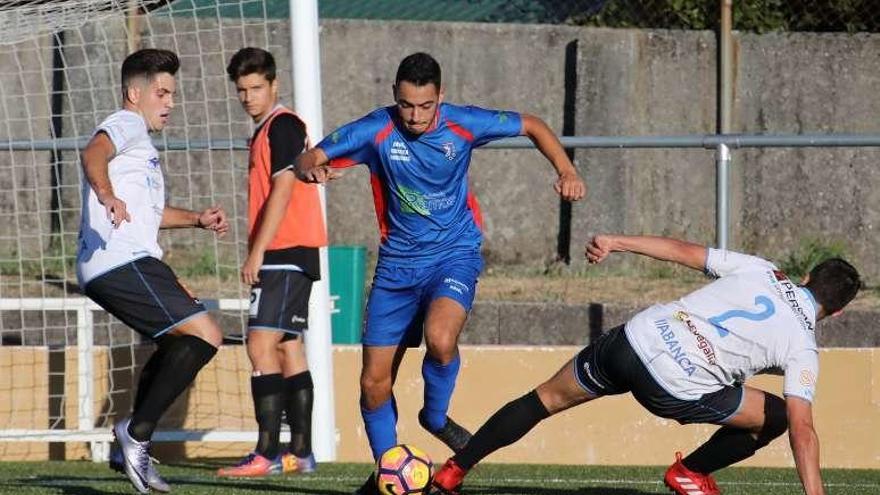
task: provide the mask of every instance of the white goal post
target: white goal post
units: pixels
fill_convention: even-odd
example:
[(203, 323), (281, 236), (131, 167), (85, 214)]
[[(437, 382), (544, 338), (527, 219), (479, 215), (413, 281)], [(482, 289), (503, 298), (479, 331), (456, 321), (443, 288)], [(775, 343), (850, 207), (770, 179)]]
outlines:
[[(78, 155), (94, 126), (120, 106), (119, 69), (123, 58), (135, 48), (156, 47), (174, 50), (181, 58), (176, 106), (167, 129), (155, 139), (165, 168), (168, 204), (193, 209), (221, 204), (234, 222), (230, 234), (220, 240), (203, 232), (179, 231), (159, 234), (168, 261), (182, 279), (213, 309), (232, 344), (242, 333), (247, 313), (247, 289), (238, 283), (237, 272), (246, 254), (246, 141), (253, 129), (249, 118), (240, 108), (224, 70), (230, 56), (243, 46), (259, 46), (276, 55), (281, 101), (298, 111), (310, 127), (312, 143), (320, 140), (322, 127), (317, 35), (317, 2), (313, 0), (16, 0), (0, 5), (0, 174), (0, 345), (0, 404), (0, 457), (7, 442), (88, 442), (93, 460), (105, 459), (113, 419), (127, 414), (142, 359), (144, 341), (78, 293), (73, 269), (80, 203), (80, 171)], [(318, 461), (335, 460), (336, 444), (327, 259), (326, 249), (322, 250), (322, 280), (314, 285), (306, 349), (315, 383), (313, 446)], [(174, 428), (160, 422), (156, 441), (256, 441), (256, 423), (243, 416), (198, 419), (209, 427)], [(212, 401), (233, 401), (242, 412), (251, 401), (248, 383), (230, 385), (232, 392), (218, 388)], [(246, 357), (236, 357), (223, 376), (249, 371)], [(107, 373), (106, 387), (96, 390), (94, 373)], [(106, 356), (108, 370), (94, 370), (95, 356)], [(22, 376), (46, 368), (48, 376)], [(39, 366), (21, 361), (31, 355)], [(75, 362), (76, 378), (67, 375)], [(244, 346), (235, 346), (238, 354), (245, 356)], [(179, 426), (193, 422), (179, 417)]]

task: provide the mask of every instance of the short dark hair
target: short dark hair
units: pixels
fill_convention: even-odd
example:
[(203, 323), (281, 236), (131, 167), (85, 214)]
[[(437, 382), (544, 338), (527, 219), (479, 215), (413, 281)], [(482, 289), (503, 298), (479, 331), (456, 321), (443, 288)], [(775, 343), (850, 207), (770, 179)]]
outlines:
[(423, 86), (432, 82), (438, 90), (441, 85), (441, 69), (439, 63), (429, 54), (422, 52), (418, 52), (405, 57), (401, 62), (396, 73), (395, 86), (399, 86), (402, 81), (409, 82), (418, 86)]
[(276, 77), (276, 65), (273, 55), (269, 52), (260, 48), (250, 47), (246, 47), (241, 49), (233, 55), (226, 69), (226, 71), (231, 81), (235, 82), (238, 78), (255, 73), (261, 74), (270, 82), (274, 81)]
[(840, 258), (830, 258), (820, 263), (810, 271), (806, 287), (828, 315), (832, 314), (844, 308), (857, 294), (861, 286), (860, 276), (857, 270), (848, 262)]
[(174, 76), (179, 68), (180, 64), (178, 56), (172, 51), (161, 49), (148, 48), (139, 50), (127, 56), (123, 62), (121, 72), (121, 81), (123, 92), (127, 90), (132, 79), (142, 77), (151, 80), (158, 74), (163, 73), (168, 73)]

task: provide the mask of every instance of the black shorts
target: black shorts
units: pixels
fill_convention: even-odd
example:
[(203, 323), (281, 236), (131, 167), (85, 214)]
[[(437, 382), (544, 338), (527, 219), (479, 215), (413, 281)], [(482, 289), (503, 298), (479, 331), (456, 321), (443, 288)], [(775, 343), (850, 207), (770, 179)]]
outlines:
[(250, 301), (248, 328), (254, 330), (267, 330), (285, 332), (282, 341), (295, 339), (308, 328), (309, 306), (310, 296), (313, 280), (301, 272), (292, 270), (260, 270), (259, 275), (260, 282), (252, 286)]
[(171, 269), (164, 262), (152, 257), (144, 257), (117, 267), (89, 281), (84, 288), (84, 294), (111, 314), (139, 333), (154, 339), (161, 336), (187, 320), (206, 311), (202, 303), (191, 294), (179, 281)]
[(615, 395), (630, 392), (640, 404), (656, 416), (675, 420), (682, 424), (699, 423), (721, 424), (739, 411), (742, 401), (744, 392), (741, 386), (736, 387), (724, 386), (717, 391), (703, 395), (700, 399), (691, 401), (679, 399), (671, 395), (657, 383), (633, 349), (627, 338), (622, 325), (611, 330), (579, 352), (575, 359), (575, 375), (581, 386), (589, 393), (596, 396)]

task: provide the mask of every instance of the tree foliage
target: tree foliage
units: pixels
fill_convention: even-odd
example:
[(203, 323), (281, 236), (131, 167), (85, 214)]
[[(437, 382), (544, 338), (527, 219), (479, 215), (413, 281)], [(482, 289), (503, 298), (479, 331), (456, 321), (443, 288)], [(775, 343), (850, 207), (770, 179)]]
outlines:
[[(533, 22), (625, 28), (699, 29), (714, 29), (718, 27), (720, 16), (720, 0), (513, 0), (505, 6), (505, 17), (515, 13)], [(753, 32), (787, 31), (844, 32), (880, 32), (880, 4), (875, 0), (734, 0), (733, 5), (734, 29)]]

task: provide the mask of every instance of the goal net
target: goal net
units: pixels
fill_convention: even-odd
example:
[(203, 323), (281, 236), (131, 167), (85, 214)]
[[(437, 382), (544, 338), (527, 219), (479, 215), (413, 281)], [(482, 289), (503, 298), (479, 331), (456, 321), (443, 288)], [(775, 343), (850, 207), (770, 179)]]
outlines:
[[(232, 231), (223, 239), (193, 228), (160, 234), (167, 261), (186, 285), (213, 305), (229, 344), (241, 343), (246, 314), (246, 289), (237, 281), (246, 243), (246, 140), (253, 128), (249, 118), (240, 108), (224, 68), (231, 55), (244, 46), (264, 47), (276, 54), (282, 102), (291, 104), (290, 35), (288, 1), (253, 0), (11, 0), (0, 5), (0, 215), (0, 459), (50, 459), (100, 457), (114, 420), (129, 413), (139, 371), (154, 346), (82, 297), (77, 286), (74, 265), (81, 199), (79, 153), (96, 125), (121, 106), (119, 71), (124, 56), (141, 47), (173, 49), (181, 59), (175, 108), (165, 132), (154, 137), (165, 169), (169, 205), (199, 210), (217, 203), (225, 208), (232, 219)], [(213, 362), (202, 371), (194, 387), (181, 397), (160, 423), (158, 439), (250, 441), (255, 431), (249, 387), (250, 366), (242, 345), (225, 345)], [(226, 447), (220, 443), (185, 444), (187, 455), (208, 455)]]

